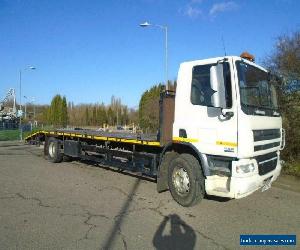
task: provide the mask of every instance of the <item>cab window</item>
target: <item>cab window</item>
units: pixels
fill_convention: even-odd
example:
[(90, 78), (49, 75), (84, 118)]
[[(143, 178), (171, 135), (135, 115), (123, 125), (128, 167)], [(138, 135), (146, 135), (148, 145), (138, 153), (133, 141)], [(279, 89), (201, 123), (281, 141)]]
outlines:
[[(210, 68), (216, 64), (208, 64), (206, 65), (201, 65), (193, 67), (192, 75), (191, 94), (191, 104), (211, 107), (212, 103), (211, 98), (214, 92), (211, 88), (210, 83)], [(232, 107), (232, 98), (231, 77), (229, 63), (224, 61), (223, 66), (223, 74), (225, 87), (226, 99), (226, 103), (228, 108)]]

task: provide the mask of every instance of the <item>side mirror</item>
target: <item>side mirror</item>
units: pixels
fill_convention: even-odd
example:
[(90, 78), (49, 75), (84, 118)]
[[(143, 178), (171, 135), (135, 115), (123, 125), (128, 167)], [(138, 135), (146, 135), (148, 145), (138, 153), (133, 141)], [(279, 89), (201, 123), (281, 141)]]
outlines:
[(214, 93), (211, 98), (211, 102), (213, 107), (215, 107), (225, 109), (226, 107), (226, 103), (225, 88), (223, 72), (223, 64), (219, 63), (216, 65), (211, 67), (210, 70), (210, 84), (211, 88), (214, 92)]

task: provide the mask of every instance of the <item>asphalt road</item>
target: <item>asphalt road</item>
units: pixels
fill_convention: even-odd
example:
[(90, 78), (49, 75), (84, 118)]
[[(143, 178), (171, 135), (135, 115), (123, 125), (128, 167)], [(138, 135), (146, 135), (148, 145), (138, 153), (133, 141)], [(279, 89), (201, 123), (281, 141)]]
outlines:
[(42, 155), (42, 148), (20, 144), (16, 142), (0, 144), (0, 249), (159, 249), (239, 249), (239, 234), (297, 234), (299, 241), (300, 229), (300, 193), (277, 187), (273, 187), (264, 193), (259, 191), (248, 197), (239, 200), (205, 199), (197, 206), (190, 208), (184, 208), (174, 202), (169, 192), (156, 193), (156, 183), (100, 167), (93, 166), (80, 162), (69, 162), (54, 164), (45, 160)]

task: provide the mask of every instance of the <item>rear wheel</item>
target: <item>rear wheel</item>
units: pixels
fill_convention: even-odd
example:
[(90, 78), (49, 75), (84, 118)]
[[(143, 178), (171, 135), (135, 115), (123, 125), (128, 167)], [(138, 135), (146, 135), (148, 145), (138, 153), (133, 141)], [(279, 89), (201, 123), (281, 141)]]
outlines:
[(176, 202), (183, 206), (188, 207), (192, 206), (196, 204), (201, 201), (203, 197), (205, 192), (204, 183), (204, 177), (202, 173), (201, 167), (197, 159), (193, 156), (189, 154), (181, 154), (180, 156), (173, 160), (169, 166), (168, 177), (168, 182), (170, 191), (173, 198)]
[(55, 138), (49, 138), (48, 143), (48, 160), (54, 163), (58, 163), (62, 161), (63, 159), (63, 153), (61, 151), (61, 141)]

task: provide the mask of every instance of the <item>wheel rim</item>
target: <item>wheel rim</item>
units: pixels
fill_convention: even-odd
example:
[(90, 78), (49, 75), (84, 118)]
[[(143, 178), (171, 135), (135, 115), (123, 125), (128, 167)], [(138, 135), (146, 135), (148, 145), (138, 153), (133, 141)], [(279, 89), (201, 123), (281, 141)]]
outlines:
[(52, 141), (49, 146), (49, 154), (52, 159), (55, 155), (56, 150), (55, 145)]
[(172, 181), (176, 191), (179, 195), (184, 196), (188, 195), (190, 188), (190, 179), (188, 175), (187, 170), (183, 167), (175, 167), (173, 171), (172, 177)]

